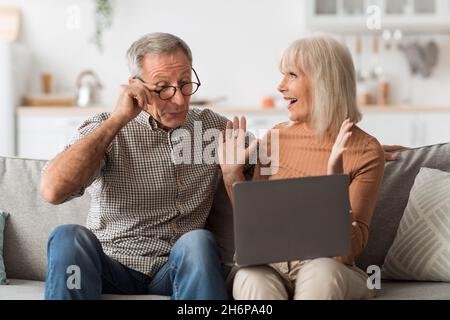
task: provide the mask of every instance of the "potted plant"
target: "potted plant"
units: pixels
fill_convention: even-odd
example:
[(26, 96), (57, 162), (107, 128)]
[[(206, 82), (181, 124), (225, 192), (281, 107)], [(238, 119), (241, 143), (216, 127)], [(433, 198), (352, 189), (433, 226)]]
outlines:
[(103, 52), (104, 47), (103, 42), (103, 38), (102, 38), (104, 31), (112, 26), (113, 16), (113, 5), (111, 0), (94, 0), (96, 4), (95, 9), (95, 30), (92, 41), (99, 51)]

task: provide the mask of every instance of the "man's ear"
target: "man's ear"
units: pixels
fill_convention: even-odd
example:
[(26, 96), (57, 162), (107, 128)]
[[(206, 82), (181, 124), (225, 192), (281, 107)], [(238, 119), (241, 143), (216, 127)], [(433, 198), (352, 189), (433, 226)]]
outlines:
[(129, 76), (128, 80), (128, 84), (131, 85), (133, 81), (133, 77)]

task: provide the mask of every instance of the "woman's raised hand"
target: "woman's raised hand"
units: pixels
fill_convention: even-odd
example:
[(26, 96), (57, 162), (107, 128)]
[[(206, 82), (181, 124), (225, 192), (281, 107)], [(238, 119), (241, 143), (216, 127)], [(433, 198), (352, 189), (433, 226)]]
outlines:
[(340, 130), (338, 134), (335, 142), (332, 148), (330, 156), (328, 162), (327, 173), (328, 175), (335, 174), (339, 174), (343, 173), (343, 153), (347, 150), (346, 145), (352, 133), (350, 130), (354, 124), (347, 118), (342, 124)]
[(233, 122), (228, 121), (225, 131), (221, 135), (219, 142), (219, 148), (218, 152), (220, 164), (223, 176), (225, 182), (233, 183), (237, 180), (242, 180), (243, 174), (243, 169), (251, 151), (256, 146), (255, 142), (250, 148), (245, 148), (246, 126), (246, 117), (237, 118), (239, 117), (234, 117)]

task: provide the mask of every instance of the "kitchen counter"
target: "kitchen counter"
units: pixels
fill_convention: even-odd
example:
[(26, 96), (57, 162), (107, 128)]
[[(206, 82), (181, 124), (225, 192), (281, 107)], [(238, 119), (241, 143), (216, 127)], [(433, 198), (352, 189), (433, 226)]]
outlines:
[(79, 116), (86, 115), (88, 116), (94, 114), (105, 112), (109, 112), (113, 110), (113, 109), (102, 106), (96, 106), (83, 108), (79, 107), (74, 107), (42, 106), (37, 107), (35, 106), (29, 107), (31, 106), (19, 106), (16, 110), (18, 115), (34, 115), (57, 116)]
[[(429, 106), (418, 106), (398, 105), (392, 106), (366, 106), (360, 107), (361, 113), (391, 113), (406, 113), (429, 112), (450, 112), (450, 105), (441, 107)], [(271, 114), (281, 114), (288, 113), (287, 108), (263, 108), (247, 107), (226, 106), (222, 107), (212, 107), (211, 109), (217, 112), (222, 113), (230, 114), (231, 113), (244, 113)]]
[(442, 113), (442, 112), (446, 113), (450, 112), (450, 106), (438, 106), (440, 107), (432, 106), (420, 106), (398, 105), (392, 106), (368, 106), (360, 107), (361, 113), (378, 113), (376, 112), (383, 113), (418, 113), (422, 112), (433, 113)]
[[(424, 106), (420, 107), (404, 106), (390, 106), (386, 107), (374, 106), (367, 106), (360, 109), (364, 115), (363, 120), (357, 125), (362, 129), (375, 137), (383, 144), (398, 144), (413, 147), (446, 142), (450, 141), (450, 107), (440, 107)], [(111, 107), (100, 106), (84, 108), (74, 107), (37, 107), (21, 106), (16, 109), (17, 127), (17, 141), (18, 155), (22, 157), (49, 159), (56, 155), (70, 139), (81, 123), (93, 115), (98, 113), (112, 111)], [(260, 107), (230, 106), (220, 105), (210, 109), (225, 116), (230, 119), (235, 115), (239, 116), (245, 115), (247, 119), (247, 129), (260, 138), (273, 126), (288, 119), (288, 108), (280, 109), (276, 108), (266, 109)]]
[[(100, 106), (82, 108), (78, 107), (37, 107), (21, 106), (17, 108), (17, 113), (20, 115), (43, 115), (64, 115), (68, 116), (72, 115), (76, 116), (85, 115), (89, 115), (104, 112), (110, 112), (114, 109), (110, 107)], [(360, 110), (364, 113), (416, 113), (420, 112), (445, 113), (450, 112), (450, 106), (447, 107), (423, 106), (394, 105), (396, 106), (368, 106), (360, 107)], [(265, 115), (278, 115), (287, 114), (288, 110), (285, 108), (270, 108), (242, 106), (221, 106), (217, 107), (210, 107), (210, 109), (218, 113), (227, 114), (248, 114), (246, 113)]]

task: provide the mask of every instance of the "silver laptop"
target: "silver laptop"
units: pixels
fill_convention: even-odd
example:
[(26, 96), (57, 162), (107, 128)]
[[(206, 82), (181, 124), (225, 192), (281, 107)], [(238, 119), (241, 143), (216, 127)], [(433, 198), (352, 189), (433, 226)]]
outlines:
[(281, 180), (242, 182), (233, 185), (235, 202), (234, 215), (234, 230), (236, 257), (237, 264), (243, 266), (259, 265), (270, 263), (347, 255), (351, 253), (350, 231), (351, 221), (348, 190), (349, 186), (349, 175), (331, 175), (327, 176), (311, 177)]

